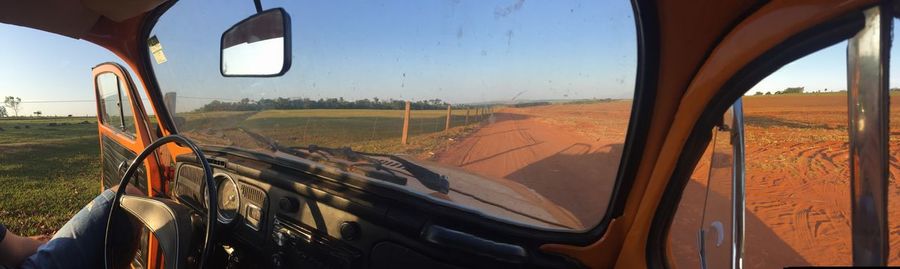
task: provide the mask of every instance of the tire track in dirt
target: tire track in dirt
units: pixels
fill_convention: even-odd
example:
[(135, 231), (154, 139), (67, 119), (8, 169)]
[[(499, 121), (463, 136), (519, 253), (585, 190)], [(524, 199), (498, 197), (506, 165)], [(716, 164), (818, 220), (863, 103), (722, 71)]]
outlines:
[[(624, 137), (618, 138), (589, 137), (579, 134), (578, 124), (554, 124), (571, 118), (571, 114), (536, 113), (533, 109), (506, 108), (496, 112), (486, 125), (445, 150), (434, 155), (437, 162), (456, 166), (494, 180), (510, 180), (521, 184), (570, 212), (584, 225), (592, 225), (600, 220), (605, 212), (613, 188)], [(541, 109), (573, 109), (569, 106), (549, 106)]]

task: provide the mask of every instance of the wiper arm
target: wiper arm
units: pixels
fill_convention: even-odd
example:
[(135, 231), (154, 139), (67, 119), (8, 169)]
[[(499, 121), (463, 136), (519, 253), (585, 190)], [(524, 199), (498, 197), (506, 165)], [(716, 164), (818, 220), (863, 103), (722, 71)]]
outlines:
[[(348, 165), (333, 161), (326, 155), (318, 151), (325, 151), (332, 156), (341, 156), (335, 154), (332, 149), (322, 148), (315, 145), (310, 145), (305, 152), (297, 150), (297, 147), (287, 147), (279, 145), (276, 141), (259, 134), (247, 130), (243, 128), (237, 128), (246, 134), (255, 141), (266, 144), (269, 150), (282, 152), (285, 153), (321, 163), (323, 161), (338, 167), (339, 169), (348, 170)], [(342, 150), (344, 155), (353, 157), (343, 158), (355, 162), (357, 157), (355, 156), (361, 156), (367, 158), (376, 168), (376, 172), (368, 172), (364, 173), (366, 176), (388, 182), (400, 185), (407, 185), (407, 178), (396, 175), (392, 171), (382, 167), (381, 163), (359, 154), (348, 149)], [(312, 157), (312, 154), (320, 154), (325, 160), (317, 160)], [(354, 167), (351, 163), (350, 167)]]
[(420, 181), (419, 182), (428, 188), (444, 194), (448, 194), (450, 189), (447, 177), (424, 167), (397, 156), (389, 156), (389, 158), (402, 164), (406, 171), (407, 171)]
[[(424, 186), (429, 189), (435, 191), (448, 195), (450, 189), (449, 182), (446, 177), (431, 170), (397, 156), (389, 155), (385, 156), (401, 164), (404, 170), (408, 172)], [(305, 149), (311, 152), (324, 151), (333, 156), (340, 157), (353, 162), (363, 160), (375, 167), (376, 170), (383, 171), (387, 171), (393, 174), (390, 169), (386, 167), (379, 161), (365, 154), (354, 151), (349, 147), (344, 147), (337, 149), (333, 149), (314, 145), (310, 145)]]
[[(406, 177), (399, 176), (380, 162), (364, 154), (353, 151), (350, 147), (343, 147), (339, 149), (333, 149), (312, 144), (305, 148), (299, 147), (285, 147), (280, 145), (275, 141), (262, 135), (247, 130), (243, 128), (237, 128), (254, 140), (266, 144), (270, 150), (282, 152), (315, 161), (310, 155), (318, 153), (323, 156), (327, 162), (331, 163), (345, 169), (347, 165), (335, 162), (330, 159), (319, 151), (327, 152), (329, 156), (338, 157), (353, 162), (363, 160), (374, 167), (375, 172), (365, 172), (366, 176), (400, 185), (407, 185)], [(416, 164), (402, 158), (391, 155), (385, 155), (392, 160), (401, 163), (404, 170), (408, 172), (424, 186), (429, 189), (445, 194), (449, 194), (449, 182), (445, 176), (434, 172), (429, 169)], [(295, 149), (306, 149), (306, 153)], [(350, 167), (354, 167), (351, 163)]]

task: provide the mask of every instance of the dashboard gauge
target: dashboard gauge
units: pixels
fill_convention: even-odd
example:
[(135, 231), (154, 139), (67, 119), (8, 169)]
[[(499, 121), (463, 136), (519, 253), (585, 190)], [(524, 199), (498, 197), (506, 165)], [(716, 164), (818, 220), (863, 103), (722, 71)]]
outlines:
[(236, 182), (230, 177), (224, 174), (220, 174), (215, 176), (218, 181), (218, 215), (217, 217), (218, 221), (224, 224), (229, 224), (234, 220), (240, 207), (240, 198)]

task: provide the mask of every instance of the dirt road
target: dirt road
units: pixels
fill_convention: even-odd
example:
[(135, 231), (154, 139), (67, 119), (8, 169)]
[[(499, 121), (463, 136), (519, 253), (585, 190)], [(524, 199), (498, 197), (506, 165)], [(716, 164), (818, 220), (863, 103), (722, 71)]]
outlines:
[[(523, 184), (572, 213), (583, 225), (592, 226), (600, 220), (605, 212), (613, 186), (624, 139), (624, 123), (619, 124), (622, 130), (616, 130), (611, 123), (600, 125), (586, 123), (579, 118), (588, 119), (595, 115), (580, 112), (583, 108), (576, 105), (525, 108), (506, 108), (496, 113), (483, 128), (437, 155), (437, 162), (456, 166), (493, 178), (504, 178)], [(591, 113), (618, 113), (629, 104), (607, 104), (608, 110), (594, 109)], [(606, 130), (591, 130), (602, 125)], [(578, 127), (585, 124), (587, 129)], [(589, 187), (593, 191), (584, 191)]]
[[(778, 268), (786, 266), (821, 265), (848, 265), (852, 263), (850, 233), (850, 208), (846, 95), (780, 95), (745, 98), (747, 199), (745, 261), (745, 268)], [(586, 226), (593, 226), (606, 210), (624, 140), (630, 104), (613, 102), (582, 105), (557, 105), (522, 108), (507, 108), (495, 114), (494, 120), (473, 134), (436, 155), (438, 161), (494, 178), (503, 178), (519, 182), (571, 212)], [(714, 189), (707, 197), (707, 178), (710, 166), (708, 157), (701, 160), (682, 196), (669, 238), (672, 264), (679, 268), (698, 268), (697, 235), (703, 213), (703, 204), (728, 205), (728, 191)], [(892, 99), (890, 155), (889, 224), (891, 248), (890, 265), (900, 265), (900, 190), (900, 95)]]
[[(810, 265), (852, 265), (850, 210), (847, 110), (847, 95), (796, 95), (788, 96), (745, 97), (746, 145), (746, 237), (744, 268), (768, 268)], [(709, 167), (707, 154), (700, 162), (686, 188), (671, 230), (670, 245), (677, 268), (699, 268), (696, 238), (706, 192)], [(900, 265), (900, 209), (896, 201), (900, 198), (900, 187), (897, 183), (897, 176), (900, 172), (900, 137), (896, 131), (900, 128), (900, 100), (895, 95), (892, 99), (891, 139), (890, 152), (889, 223), (891, 248), (890, 265)], [(729, 203), (728, 193), (712, 193), (708, 203)]]

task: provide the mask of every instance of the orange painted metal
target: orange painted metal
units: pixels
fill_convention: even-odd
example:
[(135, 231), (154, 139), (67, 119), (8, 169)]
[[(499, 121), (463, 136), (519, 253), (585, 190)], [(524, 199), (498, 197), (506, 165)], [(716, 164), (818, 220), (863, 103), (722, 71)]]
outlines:
[[(147, 128), (147, 120), (145, 116), (143, 105), (140, 101), (140, 96), (135, 94), (137, 92), (130, 87), (131, 81), (129, 76), (117, 66), (112, 64), (103, 64), (92, 69), (93, 78), (102, 73), (112, 73), (127, 83), (121, 83), (127, 88), (122, 90), (127, 94), (132, 106), (134, 116), (133, 119), (137, 138), (133, 139), (125, 135), (120, 132), (100, 123), (101, 121), (99, 101), (97, 106), (98, 112), (98, 128), (101, 136), (108, 137), (112, 139), (126, 148), (136, 153), (140, 152), (153, 141)], [(157, 164), (156, 156), (150, 155), (145, 162), (145, 166), (148, 178), (155, 177), (159, 177), (159, 168)], [(147, 192), (152, 193), (157, 190), (148, 187)], [(97, 100), (100, 100), (99, 92), (95, 92), (97, 96)], [(95, 91), (98, 87), (95, 83)]]
[[(96, 67), (92, 70), (92, 75), (97, 103), (97, 107), (98, 129), (100, 137), (106, 137), (110, 138), (132, 152), (139, 153), (151, 143), (153, 139), (148, 128), (148, 120), (140, 96), (132, 86), (133, 82), (125, 70), (114, 64), (103, 64)], [(96, 76), (105, 73), (114, 73), (120, 80), (126, 83), (119, 83), (126, 88), (121, 90), (126, 93), (131, 103), (132, 110), (134, 117), (132, 117), (136, 131), (136, 137), (133, 139), (103, 124), (101, 116), (99, 88), (96, 84)], [(163, 191), (158, 188), (159, 184), (150, 184), (155, 180), (161, 179), (159, 162), (156, 155), (149, 155), (144, 162), (147, 181), (147, 193), (152, 196)], [(157, 255), (157, 241), (152, 235), (148, 242), (148, 256), (150, 261)], [(149, 262), (148, 268), (155, 268), (156, 264)], [(101, 157), (103, 148), (101, 146)]]
[[(646, 268), (648, 233), (659, 202), (671, 176), (686, 141), (698, 118), (713, 96), (720, 91), (738, 89), (722, 89), (723, 84), (742, 68), (761, 55), (787, 39), (809, 28), (853, 11), (873, 5), (876, 1), (870, 0), (820, 1), (804, 0), (800, 1), (773, 1), (761, 7), (743, 20), (731, 22), (720, 13), (740, 14), (737, 2), (723, 1), (702, 2), (702, 5), (732, 5), (732, 7), (695, 7), (683, 1), (660, 1), (661, 47), (658, 92), (650, 134), (632, 191), (629, 195), (621, 221), (612, 222), (606, 236), (599, 241), (587, 246), (574, 246), (551, 244), (542, 246), (542, 250), (572, 257), (593, 268), (609, 267), (613, 265), (618, 268)], [(709, 37), (694, 32), (717, 33), (708, 26), (693, 27), (697, 23), (710, 24), (716, 27), (735, 25), (718, 43), (713, 43), (708, 58), (697, 54), (693, 46), (705, 48), (707, 44), (701, 39)], [(704, 61), (698, 70), (690, 67), (699, 60)], [(608, 252), (619, 253), (612, 256)]]
[[(544, 251), (569, 256), (590, 267), (646, 268), (646, 247), (648, 232), (657, 206), (686, 141), (698, 117), (714, 94), (722, 90), (721, 86), (739, 70), (754, 59), (781, 42), (805, 29), (849, 12), (874, 4), (873, 0), (816, 1), (775, 1), (767, 3), (750, 14), (759, 4), (755, 1), (689, 1), (659, 0), (658, 5), (660, 29), (659, 73), (656, 100), (653, 108), (648, 137), (632, 190), (628, 195), (623, 215), (610, 223), (606, 235), (596, 242), (585, 246), (550, 244), (540, 247)], [(137, 78), (146, 87), (149, 74), (141, 73), (139, 66), (145, 64), (139, 60), (137, 50), (146, 48), (137, 38), (143, 16), (116, 23), (102, 18), (85, 39), (109, 49), (134, 70)], [(163, 178), (148, 177), (150, 186), (162, 188)], [(169, 150), (173, 156), (187, 151), (172, 145)], [(174, 131), (161, 127), (162, 133), (167, 136)], [(150, 268), (158, 268), (152, 258)]]
[[(147, 74), (141, 73), (138, 51), (141, 47), (138, 43), (137, 37), (140, 30), (140, 24), (144, 16), (143, 15), (117, 23), (102, 17), (98, 21), (91, 31), (84, 39), (88, 41), (99, 45), (109, 50), (121, 58), (134, 72), (136, 79), (143, 84), (145, 91), (148, 89), (146, 84)], [(159, 172), (168, 167), (166, 161), (160, 162), (157, 156), (150, 155), (146, 162), (148, 194), (154, 196), (165, 192), (165, 180)], [(156, 258), (159, 254), (157, 240), (151, 236), (148, 241), (148, 255), (147, 268), (161, 268), (162, 264)], [(137, 128), (142, 131), (138, 134), (139, 143), (121, 143), (130, 149), (139, 152), (151, 143), (150, 134), (146, 128)], [(118, 142), (124, 142), (121, 135), (117, 135), (114, 130), (98, 124), (100, 135), (106, 135)], [(132, 98), (132, 108), (137, 108), (141, 111), (134, 113), (136, 121), (139, 115), (147, 115), (142, 103), (139, 98)], [(139, 96), (134, 88), (127, 91), (129, 95)], [(170, 134), (169, 130), (161, 129), (163, 135)], [(136, 122), (136, 126), (148, 126), (148, 124)], [(170, 160), (171, 156), (158, 156), (165, 160)], [(127, 77), (120, 71), (116, 71), (120, 77)], [(105, 69), (95, 70), (95, 74)], [(158, 115), (154, 106), (154, 114)], [(144, 117), (144, 122), (149, 123)]]

